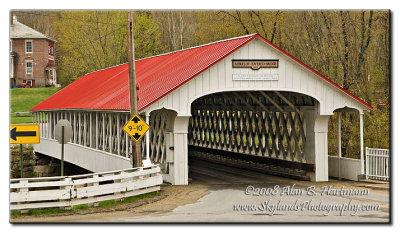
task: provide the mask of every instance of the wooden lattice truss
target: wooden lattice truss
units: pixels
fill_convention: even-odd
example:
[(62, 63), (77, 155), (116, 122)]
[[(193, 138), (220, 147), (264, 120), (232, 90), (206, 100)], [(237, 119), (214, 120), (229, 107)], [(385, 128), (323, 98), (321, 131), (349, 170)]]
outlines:
[(190, 145), (243, 153), (300, 162), (305, 162), (304, 150), (306, 141), (305, 123), (300, 107), (307, 107), (315, 106), (315, 100), (311, 97), (301, 94), (286, 92), (273, 92), (253, 91), (251, 92), (229, 92), (213, 94), (200, 98), (193, 102), (191, 112), (192, 116), (189, 123), (189, 130), (188, 141)]
[[(59, 120), (66, 119), (71, 123), (73, 131), (70, 143), (79, 145), (121, 156), (131, 158), (132, 152), (132, 141), (122, 128), (129, 119), (129, 112), (113, 112), (91, 111), (44, 111), (33, 113), (33, 122), (40, 124), (41, 137), (55, 140), (55, 126)], [(172, 126), (170, 120), (172, 115), (176, 115), (173, 111), (163, 109), (151, 112), (149, 123), (151, 127), (149, 131), (150, 144), (149, 151), (150, 157), (153, 162), (165, 165), (166, 150), (166, 146), (164, 134), (171, 131)], [(147, 155), (145, 151), (146, 137), (143, 137), (141, 141), (143, 156)]]
[(166, 169), (166, 143), (165, 134), (172, 132), (174, 116), (177, 114), (173, 111), (165, 109), (156, 110), (151, 112), (150, 117), (150, 128), (151, 128), (149, 140), (150, 144), (150, 158), (152, 162), (156, 163), (161, 164), (161, 169)]
[[(192, 103), (192, 116), (189, 121), (188, 141), (191, 145), (281, 159), (301, 162), (305, 162), (304, 149), (306, 141), (305, 123), (300, 108), (306, 106), (315, 107), (315, 100), (308, 96), (300, 94), (287, 92), (253, 92), (229, 92), (212, 94), (198, 99)], [(40, 124), (42, 137), (51, 139), (55, 139), (54, 129), (57, 122), (62, 119), (66, 119), (71, 123), (73, 131), (71, 143), (125, 157), (130, 158), (132, 153), (132, 141), (122, 128), (129, 118), (129, 112), (84, 111), (68, 110), (52, 111), (34, 112), (33, 121)], [(151, 112), (149, 122), (151, 127), (149, 138), (149, 152), (151, 160), (156, 163), (166, 164), (166, 147), (165, 134), (172, 131), (174, 117), (176, 113), (170, 110), (162, 109)], [(143, 154), (145, 155), (146, 136), (141, 142)]]
[[(72, 136), (69, 142), (75, 144), (99, 150), (121, 156), (131, 158), (132, 150), (132, 141), (122, 128), (129, 119), (129, 112), (113, 112), (91, 111), (45, 111), (43, 112), (35, 112), (33, 115), (33, 122), (40, 124), (41, 137), (51, 139), (55, 139), (55, 126), (59, 120), (66, 119), (71, 123), (73, 131)], [(145, 141), (145, 137), (141, 140), (142, 151), (144, 151)]]

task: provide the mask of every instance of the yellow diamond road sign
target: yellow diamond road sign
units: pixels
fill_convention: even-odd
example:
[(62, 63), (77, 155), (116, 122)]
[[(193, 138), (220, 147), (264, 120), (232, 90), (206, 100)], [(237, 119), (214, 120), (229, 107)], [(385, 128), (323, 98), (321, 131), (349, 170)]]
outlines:
[(10, 143), (13, 144), (39, 144), (40, 142), (39, 124), (16, 124), (14, 125), (10, 125)]
[(129, 134), (133, 141), (137, 142), (136, 143), (140, 142), (141, 139), (150, 127), (138, 114), (133, 115), (123, 128), (124, 131)]

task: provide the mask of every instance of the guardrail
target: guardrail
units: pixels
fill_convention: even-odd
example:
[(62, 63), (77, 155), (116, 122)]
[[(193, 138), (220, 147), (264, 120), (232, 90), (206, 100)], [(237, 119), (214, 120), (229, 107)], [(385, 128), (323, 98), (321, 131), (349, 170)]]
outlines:
[(382, 149), (370, 148), (366, 147), (366, 179), (391, 180), (390, 179), (390, 169), (389, 171), (390, 165), (390, 151), (387, 149)]
[(117, 171), (70, 176), (56, 177), (49, 177), (18, 179), (11, 179), (10, 184), (10, 210), (22, 210), (42, 208), (61, 207), (69, 208), (76, 205), (97, 203), (106, 200), (116, 200), (132, 196), (158, 191), (163, 181), (159, 165), (128, 169)]

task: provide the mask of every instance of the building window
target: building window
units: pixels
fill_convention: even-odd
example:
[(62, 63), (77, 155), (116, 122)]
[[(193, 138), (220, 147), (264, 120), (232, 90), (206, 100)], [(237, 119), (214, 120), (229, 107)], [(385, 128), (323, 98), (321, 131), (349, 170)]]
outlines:
[(12, 52), (12, 40), (10, 40), (10, 52)]
[(25, 41), (26, 54), (27, 53), (32, 53), (33, 47), (33, 45), (31, 40), (29, 40)]
[(51, 49), (51, 54), (54, 55), (54, 50), (52, 46)]
[(33, 62), (31, 61), (27, 61), (26, 64), (26, 74), (32, 74), (33, 72)]

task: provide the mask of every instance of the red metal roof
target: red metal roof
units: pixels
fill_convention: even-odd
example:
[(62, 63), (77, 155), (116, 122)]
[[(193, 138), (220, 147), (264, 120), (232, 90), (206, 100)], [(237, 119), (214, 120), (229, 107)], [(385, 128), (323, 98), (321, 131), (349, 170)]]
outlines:
[[(139, 99), (138, 106), (140, 111), (144, 109), (182, 85), (244, 45), (256, 38), (260, 38), (272, 46), (336, 87), (371, 109), (372, 107), (357, 97), (353, 95), (322, 75), (312, 69), (289, 54), (262, 37), (258, 34), (254, 34), (212, 43), (178, 51), (147, 58), (135, 61), (137, 80), (138, 85), (140, 88), (138, 92)], [(56, 109), (87, 109), (110, 110), (129, 110), (128, 63), (90, 73), (85, 75), (34, 107), (30, 111), (34, 111)]]

